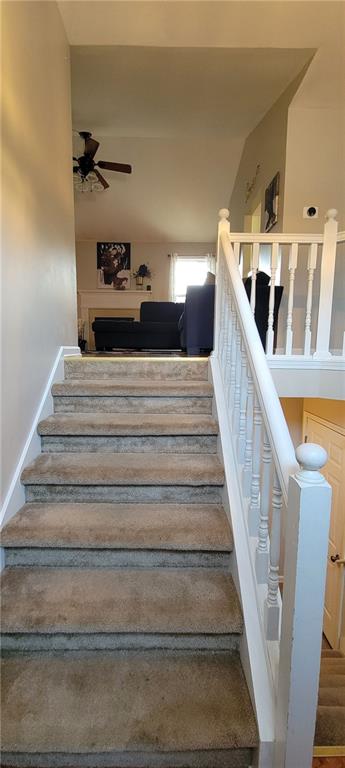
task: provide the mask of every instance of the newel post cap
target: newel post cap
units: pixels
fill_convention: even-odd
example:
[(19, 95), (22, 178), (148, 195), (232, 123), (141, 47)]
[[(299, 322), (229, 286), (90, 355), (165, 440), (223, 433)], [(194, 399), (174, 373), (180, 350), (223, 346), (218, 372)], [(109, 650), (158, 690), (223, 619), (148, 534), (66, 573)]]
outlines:
[(230, 232), (229, 211), (227, 208), (223, 208), (219, 210), (219, 220), (218, 231), (221, 232)]
[(334, 208), (330, 209), (329, 209), (326, 214), (326, 220), (328, 221), (333, 219), (334, 220), (335, 220), (338, 214), (338, 210)]
[(319, 470), (326, 464), (328, 457), (326, 450), (320, 445), (312, 443), (303, 443), (296, 448), (296, 458), (300, 466), (300, 467), (295, 476), (299, 479), (312, 484), (318, 484), (324, 481), (324, 477)]

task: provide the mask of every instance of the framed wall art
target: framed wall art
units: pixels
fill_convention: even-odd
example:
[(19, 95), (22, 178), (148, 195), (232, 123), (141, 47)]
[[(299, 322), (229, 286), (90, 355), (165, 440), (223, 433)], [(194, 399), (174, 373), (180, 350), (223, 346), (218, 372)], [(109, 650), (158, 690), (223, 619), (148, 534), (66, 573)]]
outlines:
[(130, 288), (131, 245), (130, 243), (118, 242), (97, 242), (97, 261), (98, 287), (103, 288), (112, 288), (116, 290), (125, 290)]
[(268, 186), (265, 191), (265, 211), (266, 217), (265, 228), (265, 232), (269, 232), (274, 226), (277, 222), (278, 218), (279, 187), (280, 181), (280, 173), (278, 172), (274, 177)]

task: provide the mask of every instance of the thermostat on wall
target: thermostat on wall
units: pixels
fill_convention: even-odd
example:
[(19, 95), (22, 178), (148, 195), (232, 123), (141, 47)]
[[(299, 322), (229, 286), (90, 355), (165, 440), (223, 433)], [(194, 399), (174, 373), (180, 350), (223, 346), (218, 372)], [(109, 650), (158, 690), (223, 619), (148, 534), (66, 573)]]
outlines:
[(303, 208), (303, 218), (310, 218), (317, 219), (319, 215), (319, 210), (318, 206), (310, 205)]

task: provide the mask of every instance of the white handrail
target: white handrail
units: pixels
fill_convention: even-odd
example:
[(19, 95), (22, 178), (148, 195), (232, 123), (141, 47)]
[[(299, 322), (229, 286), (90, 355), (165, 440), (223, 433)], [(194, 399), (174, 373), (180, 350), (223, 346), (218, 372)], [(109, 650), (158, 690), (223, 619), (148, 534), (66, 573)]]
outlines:
[(301, 233), (297, 234), (285, 233), (258, 233), (236, 232), (231, 232), (230, 239), (233, 243), (249, 244), (258, 243), (263, 244), (267, 243), (269, 244), (278, 242), (280, 244), (291, 244), (297, 242), (303, 244), (312, 244), (310, 243), (322, 244), (323, 240), (323, 234), (311, 234)]
[(251, 366), (252, 375), (256, 383), (256, 388), (265, 421), (265, 426), (269, 434), (272, 449), (285, 502), (287, 498), (287, 489), (290, 475), (296, 471), (298, 467), (295, 456), (295, 452), (276, 389), (268, 366), (266, 357), (241, 278), (235, 260), (231, 244), (229, 232), (229, 224), (224, 217), (220, 223), (220, 239), (230, 274), (236, 303), (239, 321), (246, 346), (247, 353)]

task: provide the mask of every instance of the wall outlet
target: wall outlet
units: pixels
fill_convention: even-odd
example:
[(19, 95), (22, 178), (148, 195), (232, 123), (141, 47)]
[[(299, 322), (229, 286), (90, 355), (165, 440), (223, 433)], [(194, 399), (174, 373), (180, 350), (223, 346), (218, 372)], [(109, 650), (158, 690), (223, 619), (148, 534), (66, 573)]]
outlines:
[(318, 206), (310, 205), (303, 208), (303, 218), (308, 219), (317, 219), (319, 216), (319, 210)]

